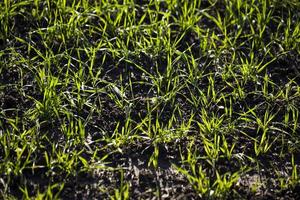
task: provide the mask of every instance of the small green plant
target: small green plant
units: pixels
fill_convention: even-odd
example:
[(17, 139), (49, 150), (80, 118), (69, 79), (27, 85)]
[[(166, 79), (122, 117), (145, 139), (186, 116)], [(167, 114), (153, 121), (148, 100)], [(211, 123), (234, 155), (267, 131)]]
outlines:
[(294, 154), (292, 154), (291, 165), (292, 163), (292, 172), (290, 180), (290, 182), (292, 185), (293, 186), (297, 185), (299, 183), (299, 179), (298, 174), (297, 164), (295, 164), (295, 161)]
[(115, 189), (114, 190), (114, 195), (110, 196), (110, 199), (113, 200), (125, 200), (129, 199), (130, 195), (129, 190), (129, 185), (128, 183), (124, 181), (124, 173), (122, 169), (121, 171), (120, 184), (119, 188)]

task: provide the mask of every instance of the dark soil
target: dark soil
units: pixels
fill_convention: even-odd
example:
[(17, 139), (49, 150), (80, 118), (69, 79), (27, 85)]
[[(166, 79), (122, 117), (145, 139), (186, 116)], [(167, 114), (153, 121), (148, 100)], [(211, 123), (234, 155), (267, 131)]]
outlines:
[[(109, 155), (105, 161), (112, 170), (96, 170), (92, 172), (80, 172), (82, 165), (78, 164), (78, 173), (70, 174), (59, 166), (55, 169), (40, 168), (36, 169), (25, 168), (20, 175), (7, 175), (4, 169), (0, 169), (0, 181), (9, 182), (7, 190), (0, 182), (0, 190), (19, 198), (23, 197), (20, 189), (26, 187), (30, 195), (36, 195), (37, 190), (42, 191), (54, 183), (58, 183), (58, 187), (53, 189), (54, 193), (60, 193), (59, 197), (63, 199), (108, 199), (121, 184), (121, 175), (130, 186), (130, 199), (206, 199), (210, 196), (201, 197), (182, 174), (177, 173), (173, 165), (189, 168), (181, 160), (181, 155), (186, 155), (189, 143), (189, 136), (194, 136), (193, 132), (184, 137), (172, 142), (161, 142), (157, 143), (135, 139), (120, 147), (119, 152), (107, 145), (102, 133), (107, 133), (106, 137), (112, 136), (118, 123), (120, 131), (125, 126), (126, 114), (107, 94), (101, 94), (92, 98), (92, 102), (101, 106), (101, 113), (94, 113), (91, 117), (91, 122), (87, 124), (86, 129), (94, 142), (88, 147), (83, 144), (70, 147), (69, 151), (80, 149), (84, 150), (80, 155), (88, 160), (92, 160), (93, 154), (89, 149), (102, 149), (97, 152), (99, 157)], [(28, 112), (35, 104), (28, 96), (43, 100), (43, 94), (34, 78), (35, 74), (22, 66), (10, 66), (9, 63), (15, 58), (7, 56), (5, 52), (11, 47), (15, 47), (19, 54), (30, 60), (37, 55), (33, 52), (28, 52), (26, 46), (14, 40), (14, 35), (28, 41), (32, 39), (31, 43), (42, 52), (48, 50), (42, 44), (40, 36), (34, 35), (29, 38), (29, 32), (38, 27), (45, 27), (49, 25), (45, 19), (35, 19), (26, 13), (31, 7), (24, 7), (19, 14), (10, 19), (10, 37), (0, 39), (0, 136), (3, 130), (14, 131), (8, 119), (20, 118), (19, 131), (33, 127), (35, 122), (28, 119)], [(244, 154), (257, 159), (255, 162), (248, 159), (243, 160), (235, 158), (230, 160), (223, 158), (218, 159), (215, 169), (205, 160), (199, 159), (197, 164), (205, 166), (212, 180), (215, 178), (214, 169), (222, 172), (233, 172), (247, 166), (257, 169), (244, 174), (223, 199), (300, 199), (300, 190), (299, 185), (281, 190), (274, 168), (285, 174), (291, 174), (291, 157), (287, 157), (283, 152), (288, 151), (288, 147), (282, 146), (282, 141), (277, 140), (272, 147), (270, 155), (256, 157), (252, 144), (239, 131), (244, 131), (254, 138), (257, 134), (256, 125), (248, 125), (238, 131), (228, 133), (228, 140), (236, 143), (235, 155)], [(128, 90), (126, 95), (133, 95), (133, 103), (130, 115), (136, 125), (147, 116), (147, 103), (146, 98), (155, 96), (155, 89), (146, 84), (140, 84), (147, 82), (143, 72), (125, 61), (119, 62), (117, 58), (108, 54), (103, 64), (104, 54), (100, 53), (96, 57), (96, 64), (101, 67), (93, 69), (105, 72), (102, 78), (106, 81), (117, 81), (122, 75), (124, 84), (130, 80), (133, 84), (132, 92)], [(197, 87), (207, 89), (209, 85), (209, 80), (205, 78), (191, 84), (189, 89), (185, 88), (176, 97), (162, 103), (152, 111), (154, 122), (157, 118), (162, 124), (167, 124), (174, 112), (178, 123), (188, 120), (191, 113), (195, 113), (195, 120), (201, 121), (200, 107), (189, 102), (184, 98), (193, 95), (197, 96)], [(295, 85), (300, 85), (300, 59), (299, 54), (295, 49), (271, 63), (258, 77), (262, 82), (264, 73), (268, 74), (270, 78), (276, 85), (269, 89), (275, 93), (286, 86), (289, 80), (294, 80)], [(244, 85), (247, 97), (233, 99), (233, 111), (232, 120), (238, 120), (239, 113), (257, 105), (261, 118), (268, 107), (272, 109), (272, 113), (277, 113), (276, 118), (279, 123), (288, 104), (287, 100), (278, 99), (274, 101), (266, 100), (263, 95), (255, 94), (256, 80), (250, 80)], [(56, 141), (57, 146), (63, 146), (66, 142), (66, 136), (61, 136), (58, 126), (63, 122), (59, 119), (45, 114), (45, 119), (50, 119), (41, 128), (41, 140), (37, 151), (32, 154), (32, 159), (41, 165), (45, 165), (45, 159), (38, 159), (40, 154), (47, 152), (51, 155), (51, 147), (47, 145), (47, 141)], [(203, 60), (205, 68), (198, 67), (201, 72), (214, 74), (218, 72), (218, 67), (226, 64), (226, 55), (220, 58), (217, 64), (211, 61), (208, 54), (200, 51), (200, 39), (191, 31), (187, 31), (186, 35), (179, 44), (178, 50), (182, 51), (193, 44), (192, 52)], [(167, 62), (166, 52), (161, 52), (160, 57), (154, 57), (145, 53), (138, 55), (133, 55), (127, 60), (133, 60), (152, 74), (158, 73), (165, 74)], [(101, 36), (91, 36), (90, 42), (83, 40), (79, 43), (67, 38), (67, 44), (62, 46), (58, 38), (53, 34), (53, 43), (48, 45), (55, 55), (73, 47), (75, 56), (79, 59), (75, 49), (95, 43)], [(217, 90), (230, 94), (234, 90), (225, 81), (235, 84), (233, 79), (223, 80), (220, 76), (215, 78)], [(221, 116), (224, 111), (218, 108), (227, 101), (209, 104), (206, 109)], [(85, 107), (81, 110), (74, 108), (70, 108), (73, 114), (85, 119), (89, 116), (90, 108)], [(148, 164), (154, 150), (155, 144), (159, 150), (158, 163), (157, 169)], [(205, 28), (218, 29), (209, 19), (204, 18), (198, 23)], [(251, 41), (236, 51), (241, 55), (248, 55), (251, 48)], [(273, 30), (271, 25), (261, 39), (262, 43), (268, 43)], [(300, 165), (299, 148), (295, 140), (294, 145), (295, 164)], [(212, 12), (219, 12), (225, 17), (223, 5), (220, 0)], [(199, 141), (192, 147), (199, 152), (205, 152), (199, 136)], [(5, 149), (10, 148), (0, 143), (0, 161), (4, 161)], [(281, 17), (288, 8), (284, 7), (273, 13)], [(258, 179), (262, 184), (251, 190), (249, 186)], [(65, 72), (51, 68), (53, 74), (60, 74), (62, 79)], [(258, 45), (256, 55), (258, 60), (263, 57)], [(84, 62), (89, 62), (83, 52), (80, 59)], [(66, 64), (67, 60), (62, 59), (55, 61), (62, 65)], [(202, 8), (209, 7), (209, 1), (203, 1)], [(295, 106), (300, 106), (300, 100), (296, 98), (293, 102)], [(179, 63), (177, 67), (188, 70), (186, 66)], [(283, 127), (286, 132), (291, 133), (291, 127)], [(102, 22), (95, 19), (89, 23), (97, 24)], [(16, 154), (12, 151), (10, 156), (16, 160)], [(179, 33), (186, 31), (174, 26)], [(69, 104), (66, 97), (61, 104)], [(291, 139), (288, 135), (284, 137), (285, 142)], [(244, 26), (248, 27), (250, 22), (245, 20)], [(277, 46), (275, 45), (272, 54), (276, 54)], [(112, 36), (115, 34), (113, 27), (110, 27)], [(63, 190), (59, 191), (60, 184), (64, 184)], [(77, 68), (80, 63), (75, 63), (72, 67)], [(176, 111), (175, 104), (179, 107), (181, 112)], [(275, 20), (272, 25), (277, 28)], [(294, 136), (300, 132), (298, 128)], [(277, 133), (273, 132), (275, 139)]]

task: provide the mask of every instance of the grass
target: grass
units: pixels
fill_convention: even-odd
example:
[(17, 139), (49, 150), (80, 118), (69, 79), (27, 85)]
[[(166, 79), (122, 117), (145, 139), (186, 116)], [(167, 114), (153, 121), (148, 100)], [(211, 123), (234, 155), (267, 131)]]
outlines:
[(0, 3), (0, 199), (129, 199), (274, 199), (300, 199), (299, 187), (300, 138), (299, 134), (300, 80), (299, 66), (300, 52), (300, 3), (295, 0), (224, 0), (198, 0), (190, 1), (176, 0), (148, 1), (120, 0), (79, 1), (71, 0), (5, 0)]

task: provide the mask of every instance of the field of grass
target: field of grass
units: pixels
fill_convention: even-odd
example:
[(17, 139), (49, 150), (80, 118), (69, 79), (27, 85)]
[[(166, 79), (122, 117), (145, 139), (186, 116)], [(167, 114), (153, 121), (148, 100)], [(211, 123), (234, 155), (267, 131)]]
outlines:
[(211, 199), (300, 199), (300, 110), (300, 1), (293, 0), (125, 0), (0, 0), (0, 199)]

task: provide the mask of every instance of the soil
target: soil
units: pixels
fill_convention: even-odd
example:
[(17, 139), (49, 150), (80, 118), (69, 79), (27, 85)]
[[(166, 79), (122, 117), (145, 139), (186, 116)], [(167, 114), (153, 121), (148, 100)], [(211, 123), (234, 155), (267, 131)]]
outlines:
[[(186, 155), (186, 150), (190, 142), (188, 136), (170, 142), (158, 143), (159, 153), (157, 169), (148, 164), (154, 150), (154, 145), (148, 141), (133, 141), (120, 147), (120, 152), (107, 148), (99, 153), (99, 157), (109, 154), (106, 160), (111, 168), (123, 168), (123, 170), (99, 170), (89, 173), (80, 171), (76, 174), (69, 174), (59, 169), (52, 169), (55, 175), (49, 174), (49, 170), (44, 168), (31, 170), (23, 170), (22, 175), (11, 177), (1, 175), (1, 181), (8, 181), (10, 184), (7, 192), (19, 198), (23, 198), (19, 187), (26, 185), (31, 196), (38, 190), (43, 190), (53, 183), (65, 184), (60, 194), (61, 199), (105, 199), (114, 193), (114, 189), (119, 188), (121, 184), (119, 177), (124, 176), (124, 182), (129, 183), (131, 199), (206, 199), (198, 194), (185, 177), (176, 171), (174, 165), (185, 166), (180, 161), (181, 154)], [(251, 166), (259, 169), (244, 174), (224, 199), (300, 199), (300, 190), (299, 185), (281, 190), (274, 168), (283, 173), (282, 178), (291, 172), (291, 158), (280, 155), (283, 150), (277, 147), (282, 146), (278, 139), (272, 147), (272, 155), (257, 157), (258, 163), (245, 158), (243, 162), (238, 158), (226, 159), (219, 159), (216, 164), (216, 168), (221, 172), (235, 171), (245, 166)], [(26, 118), (26, 112), (34, 105), (33, 101), (25, 96), (32, 96), (41, 101), (43, 97), (32, 77), (34, 76), (33, 72), (24, 70), (26, 74), (21, 74), (20, 66), (6, 66), (7, 61), (14, 58), (10, 58), (0, 55), (1, 65), (0, 72), (0, 127), (11, 129), (8, 119), (18, 116), (26, 124), (19, 124), (23, 128), (29, 128), (33, 126), (32, 122)], [(108, 95), (100, 95), (91, 100), (103, 108), (101, 114), (95, 113), (86, 128), (90, 135), (92, 141), (97, 141), (89, 146), (92, 150), (107, 146), (106, 142), (102, 140), (104, 132), (109, 133), (111, 137), (118, 122), (120, 131), (126, 118), (126, 114)], [(292, 51), (270, 64), (260, 76), (267, 73), (273, 82), (281, 88), (285, 87), (289, 80), (293, 79), (298, 86), (300, 82), (300, 57), (298, 52)], [(162, 103), (157, 109), (153, 110), (153, 116), (157, 116), (161, 122), (167, 124), (175, 108), (177, 104), (184, 113), (175, 112), (178, 122), (186, 120), (191, 113), (195, 113), (195, 119), (201, 120), (198, 107), (186, 101), (183, 96), (178, 95), (171, 101)], [(103, 64), (105, 73), (103, 79), (107, 81), (119, 80), (122, 75), (124, 83), (130, 79), (128, 73), (132, 75), (131, 82), (147, 82), (143, 72), (125, 62), (118, 62), (108, 56), (107, 61)], [(245, 87), (249, 96), (243, 99), (236, 99), (233, 103), (234, 110), (244, 110), (255, 105), (260, 105), (261, 117), (266, 107), (273, 107), (274, 113), (280, 113), (287, 102), (278, 100), (274, 102), (267, 102), (264, 96), (252, 95), (257, 82), (250, 80)], [(140, 122), (147, 114), (145, 110), (147, 103), (144, 99), (154, 96), (156, 92), (146, 84), (133, 84), (132, 92), (135, 98), (140, 98), (132, 104), (131, 117), (136, 123)], [(188, 32), (181, 42), (179, 49), (184, 49), (194, 43), (192, 52), (196, 55), (203, 55), (201, 58), (206, 66), (203, 72), (217, 73), (219, 65), (226, 64), (226, 55), (216, 63), (210, 62), (209, 54), (205, 56), (198, 46), (200, 41), (192, 32)], [(151, 73), (165, 73), (167, 61), (163, 51), (160, 57), (153, 57), (147, 54), (133, 55), (130, 59), (135, 61)], [(35, 28), (36, 24), (46, 24), (43, 20), (38, 22), (30, 20), (24, 13), (15, 16), (10, 22), (14, 26), (15, 36), (27, 39), (30, 31)], [(244, 137), (235, 131), (229, 139), (236, 142), (235, 155), (247, 155), (256, 157), (250, 142), (246, 139), (236, 139)], [(57, 144), (64, 144), (65, 140), (59, 134), (58, 126), (61, 122), (57, 118), (41, 127), (41, 132), (51, 140), (57, 140)], [(58, 53), (65, 50), (75, 42), (71, 40), (63, 49), (58, 41), (52, 41), (53, 52)], [(216, 79), (216, 85), (220, 85), (220, 90), (229, 92), (233, 90), (221, 79)], [(0, 39), (0, 51), (13, 44), (13, 37), (6, 40)], [(23, 56), (28, 56), (27, 51), (23, 45), (15, 41), (13, 45)], [(214, 178), (212, 166), (204, 160), (199, 160), (199, 164), (205, 166), (212, 179)], [(79, 145), (75, 148), (82, 148), (85, 153), (81, 155), (90, 160), (93, 156), (88, 147)], [(198, 23), (203, 27), (216, 28), (210, 20), (206, 19)], [(240, 55), (248, 55), (251, 45), (246, 43), (240, 51)], [(89, 108), (84, 109), (75, 113), (85, 119), (89, 114)], [(209, 80), (203, 79), (196, 83), (203, 88), (208, 88)], [(269, 37), (266, 36), (273, 31), (271, 26), (262, 38), (262, 42), (268, 43)], [(38, 36), (32, 38), (37, 47), (41, 46), (40, 51), (44, 50)], [(200, 139), (194, 148), (200, 152), (204, 150)], [(212, 105), (206, 110), (215, 112), (220, 105)], [(258, 133), (249, 128), (243, 128), (249, 135)], [(0, 159), (4, 152), (6, 146), (0, 145)], [(257, 49), (256, 55), (258, 60), (264, 55)], [(50, 149), (45, 145), (36, 155)], [(295, 147), (295, 155), (300, 155), (299, 147)], [(300, 156), (294, 158), (296, 164), (300, 164)], [(276, 53), (278, 48), (275, 44), (272, 53)], [(203, 1), (204, 8), (209, 5), (208, 1)], [(189, 90), (182, 90), (183, 94), (189, 95)], [(295, 100), (295, 105), (300, 106), (300, 100)], [(41, 159), (36, 161), (45, 165), (45, 161)], [(104, 55), (98, 54), (99, 63)], [(64, 73), (53, 70), (53, 74)], [(155, 69), (155, 63), (158, 63), (159, 69)], [(238, 115), (234, 113), (232, 117), (237, 119)], [(21, 87), (21, 80), (23, 85), (29, 85), (26, 87)], [(88, 59), (82, 54), (81, 59)], [(61, 64), (68, 62), (61, 59)], [(217, 10), (222, 11), (221, 4)], [(216, 112), (221, 115), (223, 110)], [(284, 12), (278, 11), (279, 16)], [(278, 114), (278, 121), (282, 120)], [(98, 35), (92, 39), (97, 40)], [(133, 95), (127, 90), (128, 95)], [(59, 192), (58, 188), (53, 190)], [(287, 133), (291, 130), (287, 128)]]

